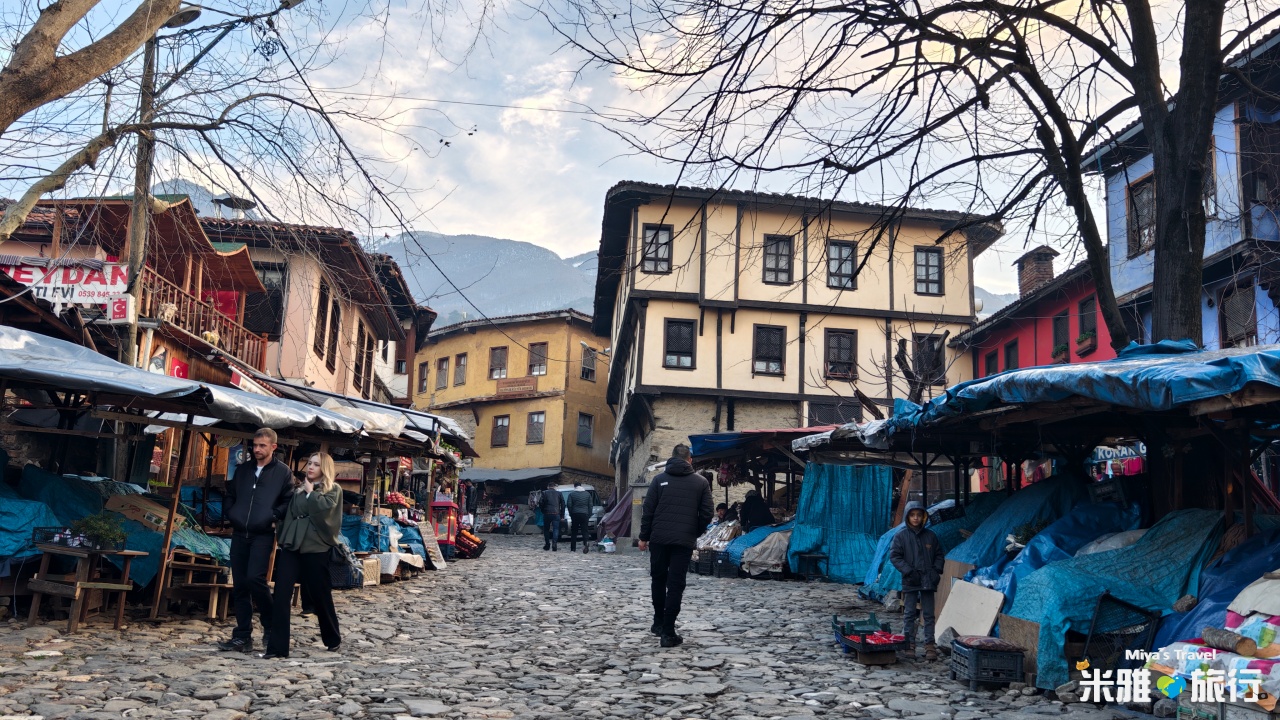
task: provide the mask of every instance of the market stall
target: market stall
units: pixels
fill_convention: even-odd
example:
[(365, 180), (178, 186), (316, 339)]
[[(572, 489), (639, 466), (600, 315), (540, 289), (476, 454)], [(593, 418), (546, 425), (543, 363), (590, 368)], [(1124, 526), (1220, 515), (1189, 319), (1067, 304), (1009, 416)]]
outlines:
[[(891, 418), (851, 425), (793, 441), (792, 452), (809, 452), (810, 462), (845, 461), (923, 462), (942, 457), (955, 469), (955, 495), (965, 515), (930, 520), (955, 567), (948, 582), (963, 583), (962, 576), (1000, 592), (1007, 604), (994, 633), (1020, 640), (1037, 686), (1052, 689), (1072, 676), (1071, 661), (1088, 655), (1095, 670), (1121, 667), (1123, 652), (1103, 660), (1093, 642), (1150, 650), (1156, 624), (1182, 597), (1203, 592), (1202, 571), (1211, 560), (1275, 521), (1262, 514), (1280, 511), (1274, 488), (1262, 482), (1252, 467), (1280, 437), (1273, 422), (1280, 405), (1280, 347), (1202, 351), (1188, 343), (1164, 342), (1149, 346), (1132, 346), (1115, 360), (1014, 370), (958, 385), (920, 407), (899, 400)], [(969, 497), (965, 474), (975, 468), (1001, 468), (1003, 492)], [(1098, 448), (1142, 448), (1142, 462), (1119, 466), (1106, 478), (1097, 473)], [(872, 562), (865, 580), (878, 593), (893, 588), (892, 575), (881, 560)], [(946, 537), (949, 524), (969, 537)], [(1042, 468), (1040, 477), (1029, 474), (1026, 467)], [(886, 547), (892, 529), (879, 542)]]

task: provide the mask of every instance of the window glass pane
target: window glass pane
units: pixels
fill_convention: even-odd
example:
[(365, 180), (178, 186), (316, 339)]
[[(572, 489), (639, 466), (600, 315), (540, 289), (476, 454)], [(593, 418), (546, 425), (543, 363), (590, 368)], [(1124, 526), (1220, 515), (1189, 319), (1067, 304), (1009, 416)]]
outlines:
[(313, 351), (319, 356), (323, 358), (327, 341), (326, 334), (329, 311), (330, 292), (328, 284), (322, 279), (320, 283), (315, 324), (315, 332), (313, 340)]
[(454, 377), (453, 384), (456, 386), (465, 384), (466, 380), (467, 366), (467, 354), (464, 353), (456, 355)]
[(828, 245), (827, 253), (828, 261), (828, 286), (837, 289), (854, 289), (856, 286), (854, 274), (856, 265), (856, 247), (853, 243), (833, 242)]
[(829, 377), (846, 378), (854, 377), (856, 368), (855, 351), (855, 333), (851, 331), (838, 331), (832, 330), (827, 332), (826, 365), (826, 373)]
[(507, 446), (509, 437), (510, 416), (495, 416), (491, 438), (491, 446), (496, 447)]
[(547, 375), (547, 343), (533, 343), (529, 345), (529, 370), (528, 374), (532, 376)]
[(1130, 186), (1128, 194), (1130, 205), (1128, 215), (1128, 247), (1130, 258), (1149, 251), (1154, 247), (1155, 237), (1155, 188), (1153, 178), (1148, 178)]
[(984, 375), (988, 376), (996, 374), (999, 372), (998, 363), (998, 353), (993, 351), (987, 354), (985, 358), (985, 370)]
[(590, 447), (593, 443), (593, 428), (594, 420), (593, 416), (583, 413), (579, 413), (578, 420), (577, 443), (579, 445)]
[(753, 366), (754, 373), (769, 374), (783, 374), (785, 332), (782, 328), (766, 327), (756, 327), (755, 332), (755, 354)]
[(255, 264), (254, 269), (266, 292), (247, 294), (245, 300), (244, 326), (251, 332), (257, 334), (265, 333), (274, 339), (280, 336), (283, 325), (283, 315), (285, 276), (285, 266), (275, 264)]
[(544, 442), (545, 416), (545, 412), (532, 412), (528, 414), (527, 437), (527, 444), (536, 444)]
[(664, 365), (668, 367), (687, 368), (693, 367), (693, 362), (696, 326), (694, 321), (670, 320), (666, 325), (665, 351)]
[(793, 258), (792, 238), (788, 236), (766, 236), (764, 244), (764, 282), (771, 283), (789, 283), (792, 279), (791, 271)]
[(417, 389), (419, 393), (427, 392), (428, 386), (429, 362), (420, 362), (417, 367), (418, 377), (418, 382)]
[(1078, 313), (1079, 335), (1093, 334), (1096, 336), (1097, 323), (1096, 298), (1090, 297), (1080, 302)]
[(1006, 345), (1004, 349), (1005, 357), (1005, 371), (1019, 369), (1018, 352), (1018, 343), (1015, 341)]
[(490, 368), (489, 375), (490, 379), (503, 379), (507, 377), (507, 347), (491, 348), (490, 355)]
[(449, 358), (440, 358), (437, 362), (437, 371), (436, 390), (447, 388), (448, 383)]
[(1057, 352), (1068, 345), (1069, 341), (1069, 324), (1068, 315), (1064, 312), (1053, 317), (1052, 322), (1053, 341), (1054, 343), (1053, 351)]
[(915, 292), (922, 294), (942, 294), (942, 251), (938, 248), (916, 248), (915, 253)]
[(643, 233), (642, 261), (641, 268), (643, 272), (652, 273), (666, 273), (671, 271), (672, 241), (672, 226), (645, 226)]
[(595, 381), (596, 365), (596, 352), (592, 349), (588, 347), (582, 348), (581, 371), (581, 379), (591, 381)]

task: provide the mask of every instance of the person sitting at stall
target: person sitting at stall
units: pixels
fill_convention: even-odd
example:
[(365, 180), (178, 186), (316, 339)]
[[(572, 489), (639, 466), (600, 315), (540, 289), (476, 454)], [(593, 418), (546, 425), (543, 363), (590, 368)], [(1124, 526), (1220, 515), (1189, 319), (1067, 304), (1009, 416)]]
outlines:
[(741, 522), (744, 532), (749, 532), (754, 529), (774, 524), (775, 520), (766, 503), (758, 491), (754, 489), (748, 492), (742, 506), (741, 517)]
[(710, 524), (706, 527), (709, 530), (728, 521), (729, 507), (727, 503), (719, 503), (715, 509), (715, 513)]
[(334, 480), (336, 474), (333, 458), (326, 453), (316, 453), (308, 460), (304, 476), (294, 494), (277, 531), (278, 552), (276, 557), (272, 631), (263, 659), (288, 658), (290, 645), (290, 608), (294, 585), (300, 582), (304, 593), (309, 597), (319, 624), (322, 640), (327, 650), (337, 651), (341, 643), (340, 629), (333, 601), (329, 568), (330, 550), (340, 544), (339, 535), (342, 523), (341, 506), (341, 490)]

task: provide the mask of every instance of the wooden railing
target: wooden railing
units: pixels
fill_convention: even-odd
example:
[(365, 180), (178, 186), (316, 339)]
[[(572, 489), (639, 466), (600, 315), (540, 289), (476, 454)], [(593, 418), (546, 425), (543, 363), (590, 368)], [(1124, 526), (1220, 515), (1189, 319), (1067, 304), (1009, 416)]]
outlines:
[(139, 317), (160, 319), (169, 322), (206, 341), (258, 370), (264, 370), (267, 339), (265, 335), (254, 334), (235, 320), (218, 311), (211, 303), (205, 303), (149, 268), (144, 268), (141, 281), (138, 313)]

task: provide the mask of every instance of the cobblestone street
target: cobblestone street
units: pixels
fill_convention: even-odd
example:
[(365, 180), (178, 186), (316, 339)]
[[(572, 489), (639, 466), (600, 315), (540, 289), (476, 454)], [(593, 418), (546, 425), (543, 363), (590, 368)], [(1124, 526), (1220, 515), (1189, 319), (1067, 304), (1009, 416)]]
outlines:
[(830, 615), (882, 608), (861, 606), (851, 586), (691, 577), (679, 628), (685, 645), (664, 651), (649, 631), (646, 554), (605, 554), (543, 553), (540, 538), (488, 536), (489, 546), (481, 560), (455, 562), (445, 571), (390, 585), (336, 595), (345, 640), (338, 656), (323, 650), (313, 620), (295, 617), (294, 646), (290, 659), (276, 662), (216, 651), (212, 643), (231, 631), (199, 620), (173, 619), (157, 626), (139, 622), (118, 633), (101, 617), (73, 636), (61, 637), (62, 622), (28, 628), (13, 622), (0, 625), (0, 716), (42, 716), (45, 720), (198, 717), (214, 720), (312, 720), (320, 718), (635, 718), (948, 717), (959, 720), (1000, 717), (1102, 720), (1118, 714), (1081, 704), (1066, 705), (1023, 689), (972, 692), (947, 678), (945, 661), (865, 668), (840, 655), (831, 642)]

